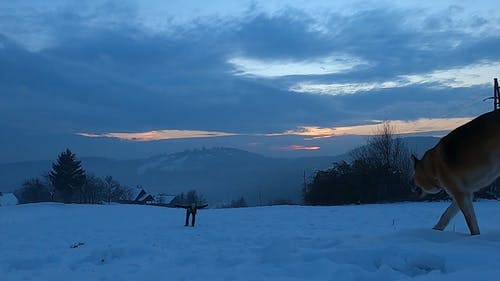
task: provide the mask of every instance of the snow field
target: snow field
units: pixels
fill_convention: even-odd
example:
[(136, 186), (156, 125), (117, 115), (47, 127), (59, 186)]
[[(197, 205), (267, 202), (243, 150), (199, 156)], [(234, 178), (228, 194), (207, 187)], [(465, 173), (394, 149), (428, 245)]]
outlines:
[(462, 215), (457, 216), (444, 233), (431, 229), (449, 203), (409, 203), (374, 205), (324, 207), (284, 206), (231, 209), (204, 209), (198, 212), (196, 227), (183, 227), (185, 210), (158, 207), (129, 205), (68, 205), (49, 203), (0, 207), (0, 272), (1, 280), (194, 280), (442, 280), (497, 280), (500, 275), (500, 201), (483, 201), (474, 203), (482, 233), (478, 236), (470, 236)]

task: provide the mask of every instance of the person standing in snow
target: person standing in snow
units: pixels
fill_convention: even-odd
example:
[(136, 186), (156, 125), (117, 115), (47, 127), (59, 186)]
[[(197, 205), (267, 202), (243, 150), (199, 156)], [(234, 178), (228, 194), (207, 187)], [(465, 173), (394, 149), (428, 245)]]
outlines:
[(183, 208), (186, 209), (186, 213), (185, 226), (188, 226), (189, 224), (189, 216), (192, 215), (191, 220), (191, 226), (194, 227), (195, 225), (195, 220), (196, 214), (198, 209), (200, 209), (204, 208), (208, 206), (208, 204), (200, 205), (202, 206), (197, 206), (196, 203), (192, 203), (192, 204), (188, 206), (182, 205), (175, 205), (175, 207)]

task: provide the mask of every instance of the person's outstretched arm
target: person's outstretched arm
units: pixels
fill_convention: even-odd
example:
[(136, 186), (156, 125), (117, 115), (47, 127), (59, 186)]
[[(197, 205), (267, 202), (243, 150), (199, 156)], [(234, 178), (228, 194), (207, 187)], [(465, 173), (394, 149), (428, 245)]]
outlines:
[(198, 206), (195, 208), (200, 209), (207, 207), (208, 205), (209, 204), (205, 204), (201, 206)]
[(174, 206), (179, 208), (183, 208), (186, 209), (190, 207), (188, 206), (178, 205), (176, 204)]

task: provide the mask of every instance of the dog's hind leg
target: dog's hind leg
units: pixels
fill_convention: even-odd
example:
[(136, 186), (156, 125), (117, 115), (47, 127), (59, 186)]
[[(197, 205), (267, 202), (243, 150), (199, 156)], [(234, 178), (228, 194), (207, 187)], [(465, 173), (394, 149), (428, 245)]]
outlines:
[(471, 234), (472, 235), (479, 235), (480, 233), (478, 224), (474, 209), (472, 200), (473, 198), (473, 194), (469, 194), (465, 194), (455, 195), (455, 198), (463, 214), (466, 221)]

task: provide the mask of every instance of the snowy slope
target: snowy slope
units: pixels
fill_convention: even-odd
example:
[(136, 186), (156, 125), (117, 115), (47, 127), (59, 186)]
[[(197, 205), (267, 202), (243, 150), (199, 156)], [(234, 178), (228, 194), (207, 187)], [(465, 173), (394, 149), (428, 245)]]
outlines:
[(448, 203), (409, 203), (378, 205), (322, 207), (282, 206), (233, 209), (204, 209), (199, 212), (198, 224), (195, 228), (183, 227), (184, 210), (157, 207), (128, 205), (95, 206), (83, 205), (66, 205), (50, 203), (0, 207), (0, 279), (4, 281), (21, 280), (266, 280), (497, 280), (500, 275), (500, 202), (485, 201), (475, 203), (482, 232), (480, 236), (470, 237), (462, 216), (456, 218), (445, 233), (430, 230)]

